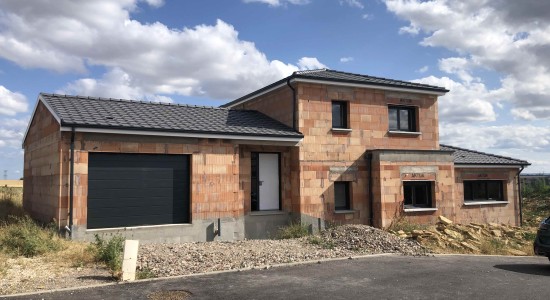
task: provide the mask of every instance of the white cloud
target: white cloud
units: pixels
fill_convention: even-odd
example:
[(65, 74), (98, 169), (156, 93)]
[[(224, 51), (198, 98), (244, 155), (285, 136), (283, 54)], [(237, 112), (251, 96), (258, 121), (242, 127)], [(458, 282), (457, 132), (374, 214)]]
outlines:
[(310, 3), (310, 1), (308, 0), (243, 0), (244, 3), (263, 3), (273, 7), (283, 6), (287, 4), (287, 3), (297, 5), (305, 5)]
[(17, 92), (13, 92), (4, 87), (5, 86), (0, 85), (0, 114), (12, 116), (16, 115), (18, 113), (26, 112), (28, 108), (28, 104), (26, 98), (23, 94)]
[(341, 0), (339, 1), (340, 5), (344, 5), (345, 4), (351, 7), (357, 8), (359, 9), (363, 9), (364, 7), (364, 6), (360, 1), (356, 0)]
[(327, 68), (328, 67), (317, 60), (319, 59), (312, 57), (303, 57), (298, 61), (298, 65), (300, 69), (300, 70), (304, 70), (317, 69)]
[(353, 61), (355, 59), (352, 57), (342, 57), (341, 59), (340, 57), (340, 62), (345, 63)]
[[(240, 40), (237, 32), (233, 26), (221, 20), (212, 25), (203, 24), (190, 28), (175, 29), (158, 22), (145, 24), (131, 18), (131, 14), (138, 9), (138, 0), (123, 0), (116, 2), (104, 0), (77, 2), (66, 0), (43, 0), (30, 6), (20, 1), (0, 1), (0, 56), (26, 68), (41, 68), (63, 72), (87, 72), (89, 66), (102, 66), (108, 70), (101, 79), (84, 78), (68, 85), (64, 89), (78, 91), (98, 91), (118, 85), (114, 90), (122, 93), (140, 95), (169, 95), (202, 96), (218, 99), (232, 99), (271, 83), (299, 69), (323, 66), (316, 58), (302, 58), (298, 65), (284, 63), (278, 60), (270, 60), (251, 42)], [(162, 5), (161, 1), (149, 0), (150, 5)], [(304, 1), (292, 0), (291, 4), (303, 4)], [(125, 82), (124, 75), (130, 80)]]
[(412, 80), (415, 82), (444, 87), (451, 91), (444, 96), (440, 97), (438, 101), (440, 119), (440, 124), (448, 123), (477, 122), (486, 122), (496, 120), (496, 114), (493, 107), (493, 103), (497, 102), (503, 91), (499, 90), (488, 90), (484, 84), (479, 82), (465, 83), (458, 82), (446, 77), (439, 78), (434, 76), (430, 76), (415, 80)]
[(550, 18), (547, 17), (550, 12), (550, 2), (534, 0), (519, 1), (511, 0), (457, 1), (435, 0), (426, 1), (416, 0), (384, 0), (388, 10), (410, 23), (399, 30), (403, 33), (416, 34), (424, 33), (421, 45), (432, 47), (442, 47), (458, 53), (460, 57), (452, 57), (440, 61), (440, 68), (446, 72), (456, 74), (462, 81), (477, 80), (472, 74), (479, 68), (494, 70), (502, 75), (502, 89), (509, 91), (505, 98), (515, 107), (513, 112), (516, 117), (528, 119), (550, 119), (550, 67)]
[(429, 70), (429, 66), (426, 65), (422, 67), (417, 70), (415, 71), (419, 73), (424, 73), (428, 71)]
[(369, 20), (375, 19), (373, 18), (375, 17), (371, 14), (365, 13), (367, 14), (363, 14), (362, 17), (362, 19)]
[(56, 91), (56, 93), (89, 96), (112, 98), (133, 99), (161, 102), (174, 102), (171, 98), (166, 96), (150, 94), (143, 91), (139, 84), (134, 83), (131, 76), (120, 69), (116, 68), (108, 72), (100, 79), (86, 78), (77, 80), (70, 83), (63, 89)]

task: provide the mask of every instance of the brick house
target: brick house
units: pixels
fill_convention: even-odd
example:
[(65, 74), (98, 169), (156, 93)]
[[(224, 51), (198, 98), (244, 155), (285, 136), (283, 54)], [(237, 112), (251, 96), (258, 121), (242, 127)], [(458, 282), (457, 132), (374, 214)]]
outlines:
[(87, 239), (97, 233), (120, 233), (135, 238), (156, 241), (186, 241), (222, 239), (265, 238), (273, 235), (277, 228), (296, 219), (316, 230), (330, 223), (355, 223), (386, 227), (400, 215), (414, 222), (433, 223), (440, 214), (458, 222), (493, 222), (519, 224), (521, 211), (519, 174), (529, 162), (520, 160), (439, 144), (437, 98), (449, 91), (439, 87), (322, 69), (296, 72), (288, 77), (217, 108), (47, 94), (40, 94), (25, 136), (24, 207), (35, 218), (45, 221), (53, 220), (77, 239)]

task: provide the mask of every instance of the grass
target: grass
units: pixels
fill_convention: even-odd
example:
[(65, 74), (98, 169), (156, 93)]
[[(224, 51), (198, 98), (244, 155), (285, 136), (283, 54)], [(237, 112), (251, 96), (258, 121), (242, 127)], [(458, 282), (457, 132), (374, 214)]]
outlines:
[(51, 226), (44, 226), (39, 224), (27, 216), (21, 217), (17, 217), (9, 216), (2, 226), (0, 234), (0, 248), (6, 253), (16, 256), (32, 257), (47, 253), (61, 251), (64, 247), (64, 242), (61, 237), (57, 234), (57, 230)]
[(122, 267), (124, 244), (124, 238), (119, 235), (114, 235), (109, 239), (105, 239), (96, 234), (95, 237), (95, 241), (90, 245), (89, 249), (93, 254), (96, 261), (104, 263), (109, 269), (113, 277), (120, 279), (122, 274)]
[(292, 223), (286, 226), (279, 228), (278, 233), (277, 231), (276, 238), (279, 239), (288, 239), (304, 237), (312, 235), (311, 234), (311, 233), (308, 225), (305, 225), (298, 222), (292, 222)]
[(6, 222), (9, 216), (22, 217), (26, 215), (22, 206), (22, 188), (8, 187), (2, 186), (0, 189), (0, 222)]
[(507, 255), (507, 250), (506, 252), (507, 247), (504, 243), (504, 242), (499, 239), (495, 238), (488, 238), (490, 239), (485, 239), (481, 241), (481, 245), (479, 247), (480, 251), (482, 254), (493, 255)]

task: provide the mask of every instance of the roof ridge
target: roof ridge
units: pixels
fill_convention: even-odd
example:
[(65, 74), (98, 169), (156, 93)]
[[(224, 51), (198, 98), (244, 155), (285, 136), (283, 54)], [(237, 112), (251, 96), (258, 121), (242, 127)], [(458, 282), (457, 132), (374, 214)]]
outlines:
[(177, 106), (182, 107), (199, 108), (221, 110), (229, 110), (229, 108), (218, 107), (212, 106), (206, 106), (187, 104), (174, 103), (143, 100), (126, 99), (118, 98), (97, 97), (91, 96), (69, 95), (65, 94), (49, 93), (41, 92), (38, 94), (51, 97), (68, 98), (74, 98), (92, 100), (105, 101), (122, 102), (137, 103), (153, 105)]
[(306, 74), (319, 72), (328, 71), (331, 69), (325, 68), (319, 68), (317, 69), (313, 69), (299, 70), (292, 73), (297, 74)]
[(442, 144), (439, 145), (441, 146), (456, 149), (466, 151), (475, 153), (480, 154), (507, 159), (523, 162), (527, 162), (527, 161), (514, 158), (506, 156), (500, 155), (484, 152), (468, 149), (459, 147)]
[(325, 71), (328, 71), (336, 73), (351, 75), (355, 76), (371, 78), (376, 79), (398, 82), (408, 84), (414, 83), (415, 84), (428, 87), (439, 87), (437, 86), (422, 83), (420, 83), (409, 81), (399, 79), (395, 79), (383, 77), (369, 75), (356, 73), (342, 71), (330, 69), (325, 69)]

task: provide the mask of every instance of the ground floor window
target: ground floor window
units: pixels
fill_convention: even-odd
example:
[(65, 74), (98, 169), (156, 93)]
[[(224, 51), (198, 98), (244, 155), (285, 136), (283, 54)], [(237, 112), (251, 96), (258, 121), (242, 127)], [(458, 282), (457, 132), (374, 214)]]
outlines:
[(500, 201), (504, 200), (503, 193), (503, 181), (499, 180), (473, 180), (469, 181), (464, 181), (464, 201)]
[(335, 210), (347, 210), (351, 209), (350, 203), (349, 182), (335, 182), (334, 185)]
[(404, 199), (404, 204), (405, 208), (418, 208), (416, 207), (425, 208), (432, 208), (432, 181), (403, 181)]

